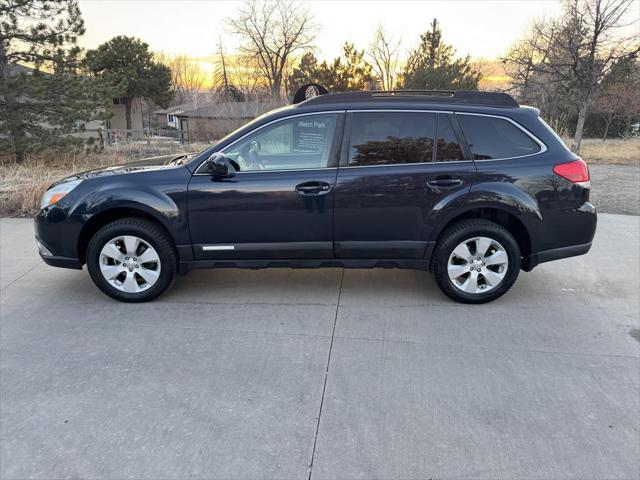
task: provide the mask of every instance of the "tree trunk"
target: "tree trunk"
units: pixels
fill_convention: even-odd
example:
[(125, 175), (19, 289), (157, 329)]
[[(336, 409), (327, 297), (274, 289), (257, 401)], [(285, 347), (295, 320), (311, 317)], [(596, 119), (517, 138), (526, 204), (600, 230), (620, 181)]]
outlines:
[(16, 163), (20, 164), (21, 163), (23, 162), (25, 157), (25, 153), (22, 151), (16, 151), (15, 153), (15, 157)]
[(26, 137), (24, 125), (22, 124), (16, 103), (18, 103), (14, 95), (6, 95), (4, 97), (7, 109), (8, 122), (10, 126), (9, 133), (13, 146), (13, 151), (15, 155), (16, 163), (20, 163), (25, 159), (26, 145)]
[(607, 140), (607, 135), (609, 132), (609, 127), (611, 124), (611, 120), (612, 122), (611, 116), (608, 116), (606, 120), (604, 122), (604, 132), (602, 135), (602, 143), (606, 142)]
[(127, 132), (127, 138), (131, 136), (131, 132), (128, 131), (131, 130), (132, 126), (131, 110), (132, 106), (132, 100), (131, 96), (126, 98), (125, 109), (126, 126)]
[(603, 140), (602, 138), (603, 143), (606, 141), (608, 133), (608, 131), (613, 119), (613, 115), (611, 114), (607, 116), (605, 122), (605, 127), (603, 135)]
[(588, 101), (584, 101), (579, 111), (574, 138), (572, 144), (571, 149), (573, 153), (579, 154), (584, 128), (584, 126), (588, 109), (589, 103)]
[[(13, 151), (16, 163), (23, 163), (25, 156), (25, 139), (24, 130), (19, 118), (16, 105), (17, 100), (14, 95), (4, 94), (4, 99), (6, 106), (7, 122), (10, 126), (9, 130), (9, 135), (13, 144)], [(6, 54), (6, 49), (5, 42), (3, 39), (0, 43), (0, 82), (2, 89), (8, 92), (7, 84), (9, 73), (8, 69), (9, 65)]]
[(274, 81), (272, 88), (272, 96), (275, 100), (279, 100), (280, 98), (280, 85), (275, 82)]
[(272, 94), (275, 100), (279, 100), (281, 97), (282, 75), (280, 73), (280, 75), (276, 73), (274, 76), (272, 86)]

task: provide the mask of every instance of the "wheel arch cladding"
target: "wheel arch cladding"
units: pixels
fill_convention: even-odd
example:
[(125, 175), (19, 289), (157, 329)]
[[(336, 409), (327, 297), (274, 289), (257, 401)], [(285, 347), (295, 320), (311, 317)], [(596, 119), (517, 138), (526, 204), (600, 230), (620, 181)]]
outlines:
[(174, 237), (161, 219), (159, 214), (153, 214), (146, 210), (133, 206), (120, 206), (106, 209), (90, 217), (84, 224), (79, 236), (78, 243), (78, 255), (80, 260), (84, 263), (86, 259), (87, 248), (91, 239), (101, 228), (114, 221), (124, 218), (142, 218), (153, 222), (161, 228), (168, 236), (172, 240), (174, 249), (177, 256), (176, 242)]
[(441, 224), (434, 233), (432, 240), (436, 243), (441, 234), (454, 224), (463, 220), (479, 218), (491, 221), (501, 226), (510, 232), (514, 237), (518, 244), (522, 257), (527, 256), (531, 251), (531, 236), (530, 231), (520, 217), (515, 214), (504, 209), (493, 207), (487, 207), (483, 208), (471, 208), (450, 218)]

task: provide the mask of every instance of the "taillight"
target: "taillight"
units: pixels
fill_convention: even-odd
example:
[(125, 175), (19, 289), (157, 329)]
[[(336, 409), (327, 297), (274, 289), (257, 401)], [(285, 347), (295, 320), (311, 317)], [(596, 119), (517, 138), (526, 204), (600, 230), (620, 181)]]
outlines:
[(588, 167), (585, 161), (581, 159), (577, 159), (577, 160), (566, 163), (555, 165), (553, 169), (554, 173), (572, 182), (584, 187), (590, 187), (590, 179)]

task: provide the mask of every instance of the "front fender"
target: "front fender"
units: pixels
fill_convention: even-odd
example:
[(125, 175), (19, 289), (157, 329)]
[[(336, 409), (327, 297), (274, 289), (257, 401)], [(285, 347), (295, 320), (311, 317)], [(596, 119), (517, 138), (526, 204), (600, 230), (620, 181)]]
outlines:
[(186, 195), (182, 194), (172, 196), (166, 192), (150, 187), (134, 188), (127, 186), (117, 186), (97, 190), (84, 197), (70, 208), (70, 217), (77, 219), (78, 223), (85, 224), (97, 215), (103, 214), (111, 210), (120, 209), (139, 211), (155, 219), (164, 226), (173, 238), (177, 245), (190, 244), (186, 210)]

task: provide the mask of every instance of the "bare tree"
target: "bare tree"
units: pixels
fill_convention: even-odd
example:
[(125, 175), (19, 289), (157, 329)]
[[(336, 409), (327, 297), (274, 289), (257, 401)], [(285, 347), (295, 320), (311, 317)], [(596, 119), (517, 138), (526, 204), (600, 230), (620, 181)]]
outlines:
[(261, 93), (261, 87), (264, 87), (264, 82), (261, 82), (261, 75), (259, 66), (255, 58), (247, 55), (229, 55), (225, 54), (221, 39), (218, 45), (213, 80), (213, 89), (216, 94), (225, 101), (244, 101), (256, 98)]
[(194, 109), (198, 108), (206, 96), (207, 87), (210, 81), (208, 73), (194, 60), (185, 55), (179, 55), (171, 56), (161, 53), (156, 55), (156, 60), (170, 68), (171, 72), (171, 81), (178, 103), (191, 103)]
[(368, 60), (371, 65), (374, 74), (383, 90), (391, 90), (396, 86), (400, 62), (400, 53), (401, 39), (395, 39), (389, 36), (382, 25), (378, 25), (373, 40), (366, 52)]
[(614, 122), (618, 122), (623, 125), (622, 129), (618, 128), (618, 134), (626, 132), (632, 122), (640, 116), (640, 66), (634, 58), (629, 61), (615, 67), (603, 83), (603, 87), (601, 92), (594, 102), (593, 108), (594, 112), (602, 116), (604, 127), (602, 137), (603, 143), (606, 139)]
[(240, 48), (243, 54), (255, 58), (260, 72), (274, 97), (280, 98), (284, 81), (285, 72), (294, 56), (310, 47), (318, 32), (318, 27), (313, 21), (307, 7), (301, 4), (282, 0), (248, 0), (243, 4), (236, 17), (228, 19), (228, 25), (235, 34), (242, 38), (243, 42)]
[(554, 90), (576, 105), (577, 115), (572, 150), (579, 153), (586, 117), (596, 98), (602, 81), (617, 62), (637, 54), (640, 50), (637, 37), (623, 35), (624, 28), (630, 25), (625, 21), (634, 0), (570, 0), (565, 3), (563, 14), (559, 19), (552, 21), (539, 21), (534, 24), (528, 36), (513, 48), (505, 60), (508, 66), (507, 70), (519, 84), (521, 89), (530, 89), (533, 84), (547, 92)]
[(508, 51), (506, 55), (502, 60), (505, 67), (505, 73), (511, 78), (511, 87), (508, 89), (516, 92), (521, 98), (530, 93), (530, 88), (532, 84), (532, 80), (538, 71), (538, 64), (542, 64), (546, 63), (549, 47), (543, 33), (546, 29), (546, 23), (544, 19), (534, 20), (523, 37), (513, 44)]
[(246, 99), (256, 99), (270, 96), (270, 91), (265, 85), (261, 72), (258, 60), (254, 57), (246, 55), (237, 55), (229, 58), (229, 65), (232, 70), (232, 79), (234, 84)]
[(220, 38), (219, 46), (220, 60), (220, 74), (224, 90), (228, 94), (230, 86), (225, 59), (222, 42)]
[(572, 84), (555, 81), (553, 75), (541, 67), (548, 62), (548, 57), (551, 53), (548, 38), (545, 32), (550, 28), (546, 19), (541, 19), (533, 21), (524, 36), (513, 45), (502, 60), (505, 73), (510, 80), (505, 90), (515, 95), (520, 102), (538, 107), (549, 124), (562, 136), (568, 135), (570, 121), (570, 117), (575, 115), (576, 110), (574, 99), (575, 94)]

